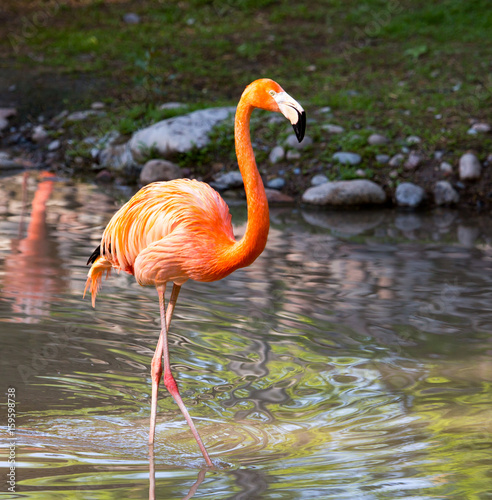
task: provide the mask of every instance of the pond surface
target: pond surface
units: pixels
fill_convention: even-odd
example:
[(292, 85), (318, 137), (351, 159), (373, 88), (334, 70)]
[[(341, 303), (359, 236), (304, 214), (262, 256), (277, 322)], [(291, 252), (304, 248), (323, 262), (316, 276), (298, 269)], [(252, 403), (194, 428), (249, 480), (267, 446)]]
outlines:
[[(177, 406), (161, 385), (154, 462), (150, 464), (147, 440), (150, 409), (150, 365), (160, 326), (156, 290), (138, 286), (130, 275), (116, 273), (104, 283), (94, 310), (82, 296), (87, 270), (85, 264), (111, 215), (132, 193), (27, 174), (2, 180), (0, 191), (0, 313), (2, 405), (2, 426), (5, 430), (8, 386), (16, 390), (16, 495), (8, 498), (57, 499), (137, 499), (149, 497), (149, 467), (155, 470), (155, 498), (258, 499), (479, 499), (492, 498), (492, 227), (490, 217), (441, 211), (420, 214), (392, 211), (326, 212), (280, 208), (271, 210), (271, 231), (266, 251), (253, 265), (213, 284), (189, 282), (182, 288), (170, 334), (172, 364), (181, 392), (216, 466), (208, 469)], [(245, 207), (238, 203), (231, 208), (237, 236), (245, 230)], [(2, 445), (8, 451), (9, 440), (3, 432)]]

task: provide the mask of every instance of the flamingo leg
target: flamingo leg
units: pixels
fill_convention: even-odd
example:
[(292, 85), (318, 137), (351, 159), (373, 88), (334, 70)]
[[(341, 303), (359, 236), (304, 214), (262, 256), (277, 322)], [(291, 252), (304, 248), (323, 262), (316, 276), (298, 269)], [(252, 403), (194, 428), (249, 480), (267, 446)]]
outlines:
[(152, 393), (151, 416), (149, 439), (149, 444), (153, 444), (155, 431), (155, 425), (157, 406), (157, 394), (160, 378), (162, 374), (162, 357), (164, 364), (164, 382), (166, 387), (173, 397), (186, 420), (195, 438), (208, 466), (212, 466), (212, 462), (189, 413), (181, 397), (176, 383), (172, 374), (169, 355), (167, 334), (178, 295), (180, 290), (180, 286), (174, 284), (167, 312), (165, 308), (165, 299), (164, 297), (166, 286), (162, 285), (157, 288), (159, 298), (162, 327), (157, 347), (152, 362)]

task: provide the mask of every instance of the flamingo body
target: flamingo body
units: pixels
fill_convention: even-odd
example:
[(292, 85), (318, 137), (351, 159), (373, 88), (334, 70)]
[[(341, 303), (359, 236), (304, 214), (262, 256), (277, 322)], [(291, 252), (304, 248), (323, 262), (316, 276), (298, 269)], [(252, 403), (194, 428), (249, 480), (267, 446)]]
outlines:
[[(237, 108), (235, 122), (235, 142), (239, 168), (243, 177), (248, 208), (248, 221), (245, 234), (239, 241), (235, 241), (228, 207), (218, 193), (206, 183), (184, 179), (149, 184), (132, 197), (112, 218), (104, 231), (100, 245), (89, 258), (88, 264), (92, 264), (85, 287), (91, 290), (93, 306), (104, 272), (108, 274), (113, 268), (133, 274), (140, 285), (154, 285), (159, 293), (162, 329), (152, 364), (152, 399), (149, 444), (153, 444), (157, 398), (157, 391), (162, 371), (162, 357), (164, 357), (164, 381), (187, 420), (208, 465), (211, 461), (182, 400), (171, 372), (167, 344), (167, 334), (180, 287), (189, 279), (203, 282), (218, 281), (238, 268), (250, 265), (265, 249), (269, 227), (269, 212), (264, 186), (256, 165), (250, 137), (249, 124), (251, 113), (254, 107), (282, 113), (292, 124), (299, 141), (304, 137), (305, 113), (301, 106), (275, 82), (269, 79), (260, 79), (249, 85), (243, 93)], [(173, 289), (167, 311), (163, 300), (167, 282), (173, 282)]]

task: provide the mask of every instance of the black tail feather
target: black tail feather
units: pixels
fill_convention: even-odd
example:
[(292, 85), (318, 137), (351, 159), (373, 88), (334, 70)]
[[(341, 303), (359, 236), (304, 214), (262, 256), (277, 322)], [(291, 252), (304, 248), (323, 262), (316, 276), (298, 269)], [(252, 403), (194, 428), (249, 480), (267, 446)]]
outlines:
[(101, 255), (101, 249), (100, 244), (94, 251), (89, 258), (87, 262), (87, 265), (94, 263), (97, 258)]

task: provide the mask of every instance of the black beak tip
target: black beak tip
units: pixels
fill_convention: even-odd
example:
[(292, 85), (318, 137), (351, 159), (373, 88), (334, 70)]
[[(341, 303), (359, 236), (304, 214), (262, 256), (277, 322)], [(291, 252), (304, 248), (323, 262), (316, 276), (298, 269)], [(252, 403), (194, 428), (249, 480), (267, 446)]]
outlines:
[(306, 124), (306, 115), (305, 111), (302, 111), (302, 113), (299, 113), (299, 118), (296, 124), (292, 125), (295, 132), (295, 133), (299, 143), (303, 140), (305, 134)]

